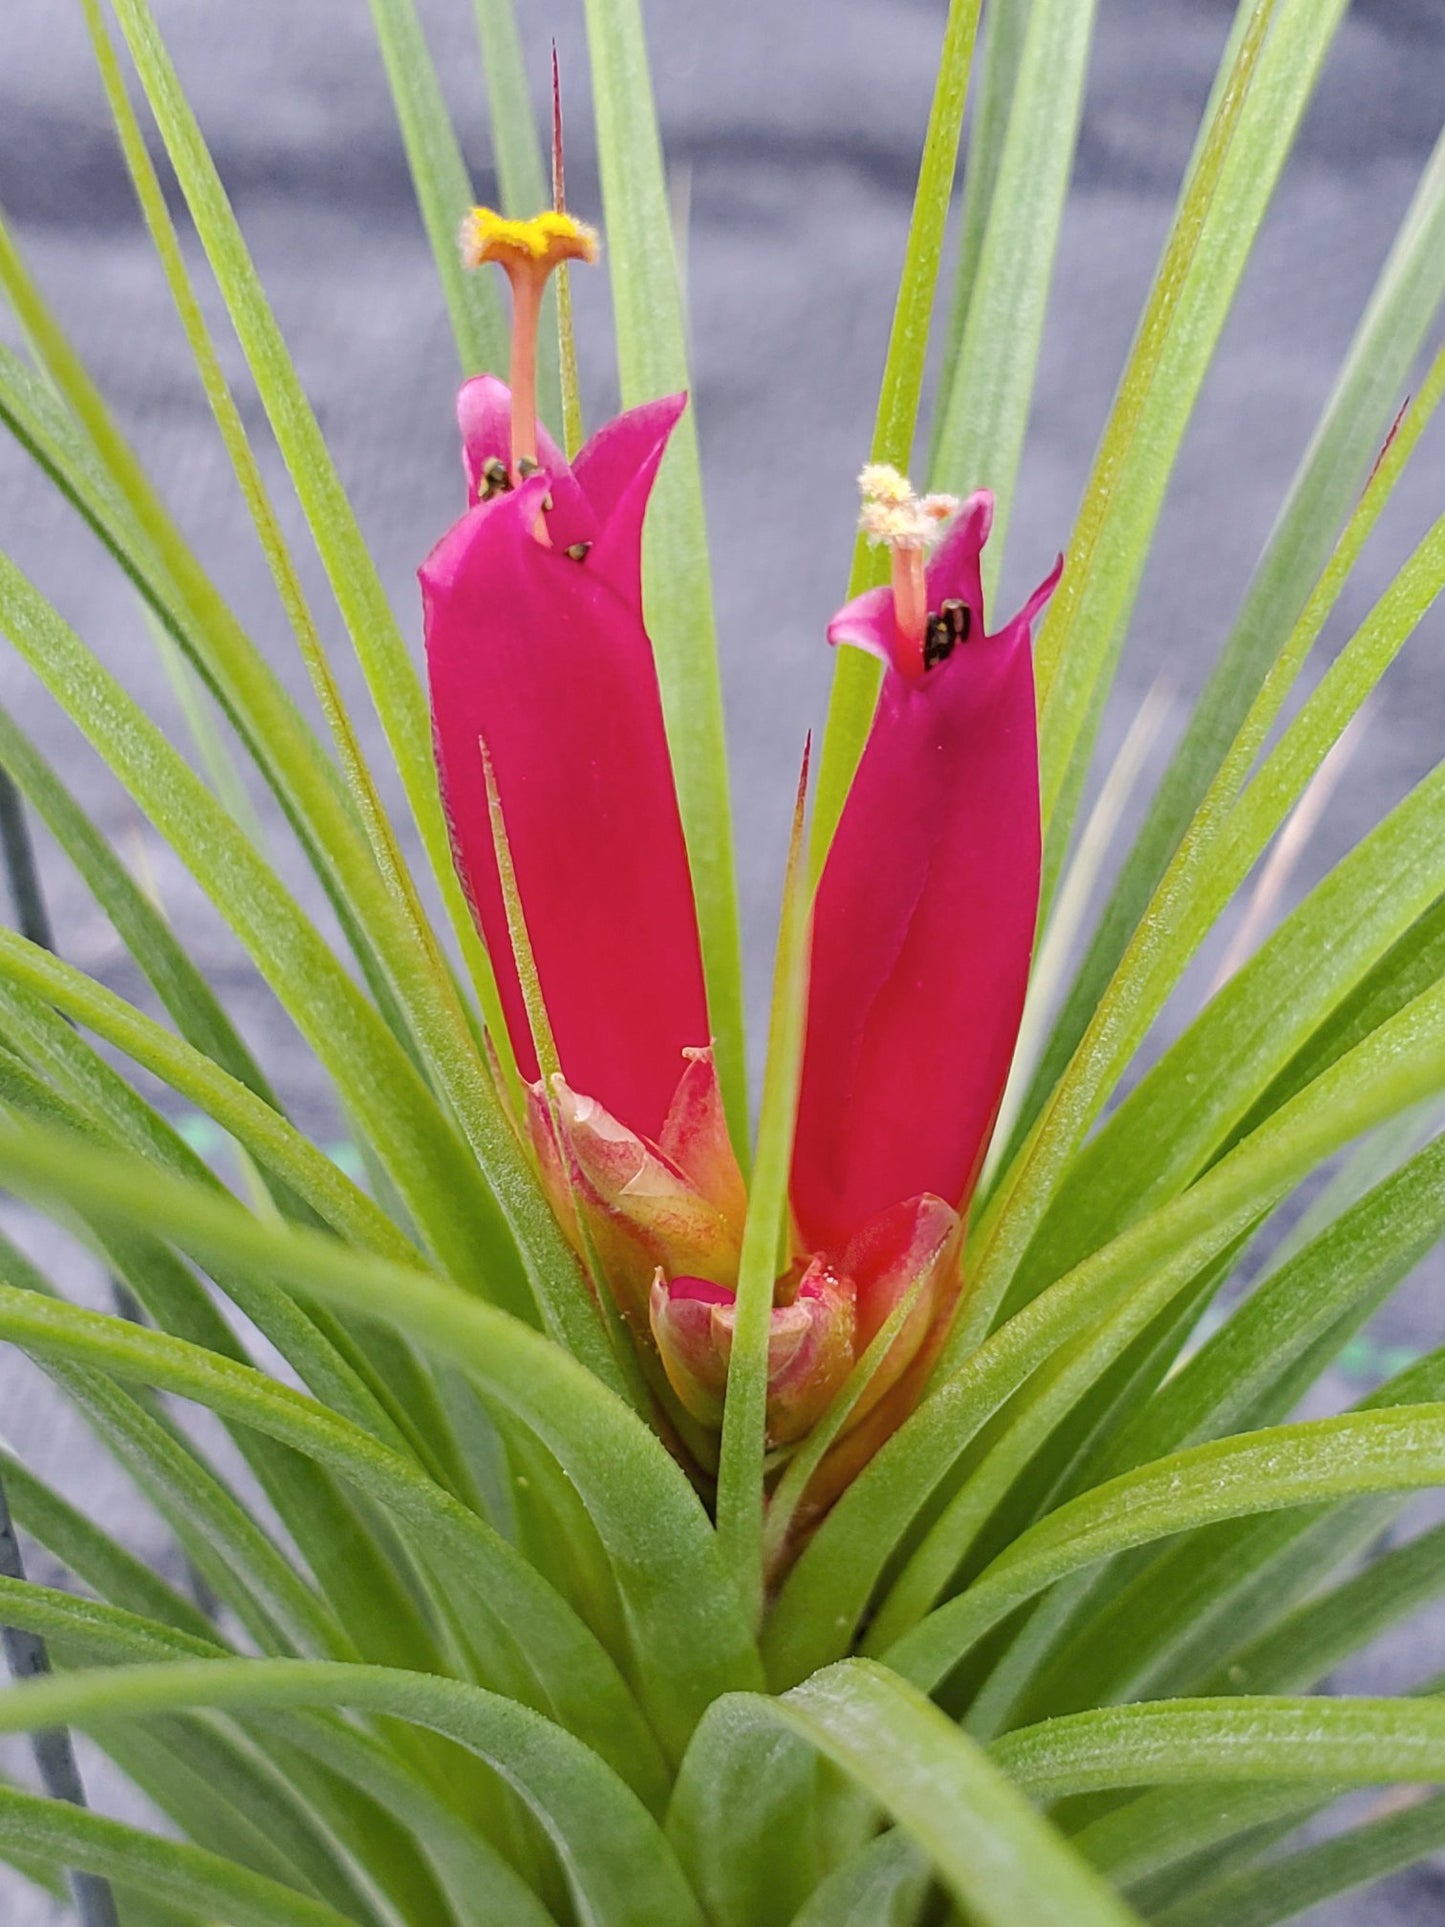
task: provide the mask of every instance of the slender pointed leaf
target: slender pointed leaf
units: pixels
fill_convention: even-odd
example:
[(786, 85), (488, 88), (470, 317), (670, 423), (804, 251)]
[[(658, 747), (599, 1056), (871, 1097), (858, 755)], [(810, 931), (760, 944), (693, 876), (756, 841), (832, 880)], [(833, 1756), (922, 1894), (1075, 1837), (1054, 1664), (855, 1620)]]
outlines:
[[(644, 549), (644, 600), (658, 671), (696, 897), (710, 1013), (720, 1077), (735, 1145), (743, 1152), (747, 1142), (740, 943), (722, 710), (695, 419), (690, 409), (675, 430), (653, 494)], [(622, 398), (628, 407), (689, 386), (679, 283), (639, 0), (587, 0), (586, 13)]]

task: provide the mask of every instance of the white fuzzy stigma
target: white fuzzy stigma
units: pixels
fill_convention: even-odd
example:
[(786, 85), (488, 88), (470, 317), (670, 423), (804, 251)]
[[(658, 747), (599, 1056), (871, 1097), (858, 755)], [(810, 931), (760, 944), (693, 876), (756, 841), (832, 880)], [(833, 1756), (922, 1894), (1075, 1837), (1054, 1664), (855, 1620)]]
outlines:
[(961, 506), (960, 498), (945, 494), (916, 495), (908, 479), (889, 464), (869, 463), (860, 472), (859, 485), (862, 503), (858, 525), (873, 543), (896, 550), (929, 549), (940, 537)]

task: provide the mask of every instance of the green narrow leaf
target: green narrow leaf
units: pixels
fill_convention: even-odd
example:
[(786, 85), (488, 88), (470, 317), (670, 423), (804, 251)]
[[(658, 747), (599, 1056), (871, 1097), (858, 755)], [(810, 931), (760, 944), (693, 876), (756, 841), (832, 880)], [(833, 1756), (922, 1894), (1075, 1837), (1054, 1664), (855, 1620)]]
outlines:
[[(965, 1475), (880, 1605), (864, 1649), (882, 1654), (932, 1607), (960, 1571), (980, 1564), (1041, 1508), (1028, 1504), (1037, 1491), (1035, 1480), (1050, 1473), (1055, 1435), (1110, 1389), (1110, 1370), (1133, 1366), (1139, 1347), (1147, 1348), (1160, 1323), (1180, 1336), (1194, 1321), (1200, 1288), (1218, 1282), (1218, 1267), (1199, 1263), (1187, 1251), (1178, 1262), (1166, 1259), (1113, 1314), (1057, 1349), (981, 1436), (967, 1458)], [(1007, 1503), (1010, 1517), (1006, 1521), (999, 1510)]]
[(1416, 995), (1445, 974), (1445, 901), (1444, 897), (1427, 911), (1311, 1036), (1238, 1127), (1244, 1133), (1261, 1115), (1276, 1107)]
[(132, 1784), (185, 1836), (241, 1867), (333, 1906), (360, 1927), (391, 1927), (384, 1914), (369, 1902), (365, 1883), (345, 1861), (338, 1846), (265, 1753), (238, 1739), (222, 1739), (200, 1722), (171, 1718), (149, 1731), (137, 1729), (105, 1736), (101, 1746)]
[(1296, 622), (1329, 556), (1330, 545), (1384, 438), (1401, 389), (1445, 293), (1445, 138), (1442, 134), (1401, 225), (1217, 662), (1104, 909), (1035, 1077), (1022, 1120), (1026, 1126), (1077, 1045), (1086, 1023), (1267, 674), (1276, 639)]
[(972, 1247), (974, 1290), (945, 1352), (945, 1371), (986, 1331), (1079, 1138), (1094, 1119), (1206, 934), (1282, 824), (1330, 749), (1445, 585), (1445, 516), (1428, 532), (1278, 740), (1243, 794), (1235, 796), (1353, 563), (1445, 387), (1445, 353), (1441, 350), (1420, 393), (1419, 411), (1407, 415), (1373, 475), (1303, 615), (1288, 639), (1140, 926), (1068, 1067), (992, 1195), (974, 1232)]
[(1233, 1927), (1273, 1927), (1273, 1923), (1290, 1920), (1331, 1899), (1400, 1870), (1445, 1846), (1445, 1794), (1413, 1799), (1402, 1808), (1328, 1840), (1315, 1843), (1263, 1867), (1254, 1867), (1204, 1885), (1192, 1897), (1153, 1916), (1161, 1927), (1208, 1927), (1225, 1920)]
[(817, 1884), (823, 1866), (816, 1810), (818, 1765), (815, 1749), (768, 1717), (759, 1717), (756, 1701), (741, 1695), (725, 1697), (703, 1717), (679, 1768), (666, 1819), (667, 1831), (713, 1927), (788, 1927)]
[(1161, 1292), (1187, 1281), (1254, 1224), (1259, 1214), (1344, 1142), (1426, 1095), (1445, 1073), (1445, 991), (1439, 988), (1360, 1046), (1171, 1204), (1136, 1224), (1027, 1306), (945, 1378), (836, 1504), (803, 1552), (780, 1596), (764, 1639), (771, 1678), (788, 1683), (835, 1656), (863, 1615), (874, 1588), (913, 1519), (927, 1506), (988, 1419), (1060, 1347), (1097, 1326), (1150, 1279)]
[(993, 0), (983, 24), (983, 63), (975, 87), (958, 225), (958, 248), (948, 328), (940, 364), (938, 395), (934, 407), (928, 472), (931, 480), (938, 473), (938, 449), (954, 378), (1016, 88), (1020, 60), (1032, 0)]
[(919, 1848), (900, 1829), (884, 1833), (818, 1884), (809, 1902), (797, 1914), (791, 1927), (914, 1927), (929, 1883), (929, 1864)]
[[(279, 1882), (254, 1874), (217, 1854), (169, 1841), (86, 1811), (0, 1787), (0, 1848), (45, 1856), (111, 1880), (116, 1885), (197, 1909), (207, 1918), (227, 1921), (229, 1927), (354, 1927), (348, 1916)], [(0, 1705), (20, 1694), (0, 1696)]]
[(1095, 1709), (1022, 1730), (997, 1741), (990, 1752), (1002, 1769), (1036, 1799), (1055, 1800), (1080, 1792), (1126, 1786), (1292, 1779), (1350, 1785), (1445, 1780), (1445, 1704), (1437, 1699), (1260, 1698), (1164, 1701)]
[[(931, 320), (980, 11), (980, 0), (950, 0), (885, 364), (869, 459), (907, 470), (911, 463)], [(864, 652), (849, 648), (838, 652), (820, 760), (811, 843), (812, 867), (819, 869), (834, 831), (871, 722), (879, 685), (880, 667)], [(879, 559), (860, 536), (855, 547), (849, 590), (850, 597), (880, 580)]]
[[(379, 864), (425, 949), (432, 942), (410, 874), (325, 655), (307, 600), (197, 300), (155, 166), (151, 161), (100, 12), (99, 0), (82, 0), (97, 62), (130, 173), (209, 402), (347, 778), (349, 787)], [(497, 989), (479, 941), (469, 926), (462, 931), (463, 948), (493, 1036), (504, 1036)], [(398, 83), (402, 66), (419, 76), (429, 67), (425, 44), (413, 18), (417, 42), (406, 59), (396, 47), (389, 69)], [(451, 129), (439, 97), (421, 117), (431, 131), (416, 138), (443, 147)], [(461, 275), (455, 232), (461, 210), (454, 216), (449, 247), (455, 275)], [(373, 0), (390, 16), (406, 11), (408, 0)], [(440, 974), (442, 962), (431, 945), (433, 966)]]
[(1445, 1406), (1424, 1405), (1304, 1422), (1190, 1448), (1125, 1474), (1064, 1505), (1021, 1535), (968, 1590), (936, 1609), (891, 1648), (888, 1662), (915, 1682), (932, 1688), (992, 1626), (1053, 1581), (1116, 1552), (1221, 1519), (1375, 1492), (1401, 1491), (1445, 1480)]
[(391, 1669), (299, 1662), (215, 1660), (129, 1668), (109, 1668), (0, 1694), (0, 1731), (21, 1731), (58, 1721), (85, 1727), (173, 1710), (272, 1706), (347, 1707), (407, 1720), (445, 1735), (475, 1753), (502, 1775), (538, 1817), (562, 1861), (582, 1916), (620, 1927), (702, 1927), (702, 1917), (661, 1829), (626, 1785), (572, 1735), (524, 1706), (460, 1682)]
[[(464, 1591), (475, 1639), (492, 1677), (508, 1690), (549, 1706), (570, 1728), (590, 1736), (622, 1774), (654, 1794), (662, 1776), (660, 1760), (617, 1670), (585, 1627), (512, 1547), (403, 1459), (333, 1413), (250, 1368), (177, 1340), (7, 1288), (0, 1288), (0, 1324), (9, 1337), (35, 1351), (176, 1392), (228, 1418), (244, 1422), (325, 1465), (378, 1504), (411, 1533), (432, 1569), (450, 1574)], [(336, 1640), (312, 1639), (321, 1650), (336, 1650)]]
[[(938, 1708), (883, 1666), (852, 1659), (831, 1667), (777, 1701), (755, 1701), (753, 1717), (791, 1728), (867, 1790), (929, 1856), (960, 1906), (985, 1927), (1124, 1927), (1138, 1917), (1105, 1886), (976, 1747)], [(739, 1702), (723, 1701), (713, 1718), (722, 1719)]]
[(453, 868), (431, 751), (429, 716), (420, 681), (310, 405), (304, 393), (216, 170), (157, 30), (147, 0), (114, 0), (114, 9), (221, 291), (367, 681), (436, 879), (464, 950), (474, 943), (470, 915)]
[(316, 931), (227, 813), (153, 725), (5, 557), (0, 557), (0, 618), (15, 646), (53, 692), (88, 704), (77, 719), (223, 913), (336, 1079), (346, 1103), (366, 1128), (439, 1256), (459, 1275), (525, 1309), (531, 1297), (509, 1237), (469, 1155), (395, 1041)]
[[(1055, 256), (1077, 137), (1096, 12), (1095, 0), (1030, 0), (983, 236), (974, 262), (965, 251), (959, 272), (971, 271), (965, 321), (955, 356), (945, 366), (930, 486), (963, 496), (986, 486), (996, 495), (994, 520), (983, 562), (986, 594), (997, 590), (1014, 488), (1033, 392)], [(1001, 39), (1000, 61), (1009, 60), (1018, 7), (1005, 10)]]
[(1018, 1266), (1004, 1309), (1015, 1308), (1142, 1212), (1185, 1188), (1232, 1134), (1284, 1067), (1445, 890), (1445, 767), (1443, 763), (1342, 860), (1213, 998), (1202, 1013), (1146, 1074), (1063, 1172), (1037, 1231)]
[[(434, 1654), (432, 1635), (404, 1579), (349, 1499), (319, 1467), (242, 1426), (234, 1440), (325, 1593), (337, 1601), (337, 1617), (362, 1657), (380, 1660)], [(412, 1451), (410, 1440), (360, 1378), (298, 1306), (264, 1279), (251, 1279), (218, 1265), (214, 1280), (272, 1342), (314, 1392), (404, 1454)], [(204, 1288), (166, 1248), (150, 1237), (112, 1232), (99, 1238), (109, 1266), (162, 1328), (223, 1357), (245, 1360), (245, 1352)], [(151, 1130), (142, 1103), (110, 1069), (93, 1058), (87, 1068), (108, 1110), (57, 1104), (53, 1113), (37, 1108), (35, 1115), (56, 1117), (87, 1140), (128, 1144), (202, 1188), (221, 1188), (203, 1163), (156, 1119)], [(84, 1049), (64, 1021), (46, 1012), (54, 1031), (46, 1041)], [(11, 1275), (29, 1289), (42, 1285), (12, 1262)], [(9, 1085), (10, 1073), (0, 1065), (0, 1089)], [(60, 1064), (60, 1078), (68, 1082), (69, 1064)], [(431, 1455), (424, 1448), (418, 1455), (429, 1466)]]
[(475, 199), (466, 166), (413, 0), (371, 0), (372, 16), (420, 210), (443, 291), (464, 375), (505, 369), (507, 358), (506, 333), (494, 286), (489, 278), (468, 274), (463, 267), (458, 240), (461, 222)]
[[(92, 1140), (129, 1148), (190, 1183), (221, 1193), (224, 1187), (202, 1158), (66, 1021), (38, 999), (0, 978), (0, 1029), (43, 1079), (57, 1119)], [(394, 1446), (406, 1436), (374, 1389), (318, 1328), (311, 1316), (266, 1280), (246, 1278), (218, 1268), (217, 1284), (293, 1368), (315, 1396)], [(166, 1310), (180, 1322), (168, 1327), (211, 1350), (243, 1356), (233, 1334), (203, 1288), (177, 1267), (182, 1286), (169, 1294)]]
[[(718, 1069), (734, 1143), (743, 1157), (748, 1142), (740, 945), (723, 720), (695, 419), (690, 408), (675, 429), (654, 490), (644, 544), (644, 604), (654, 645), (682, 817), (692, 870)], [(587, 0), (586, 15), (622, 400), (629, 407), (689, 386), (681, 303), (642, 18), (638, 0)]]
[[(54, 1800), (82, 1808), (88, 1803), (70, 1732), (63, 1724), (33, 1733), (31, 1751), (43, 1791)], [(52, 1662), (50, 1651), (42, 1633), (0, 1617), (0, 1656), (10, 1677), (16, 1681), (49, 1676)], [(63, 1896), (68, 1891), (81, 1927), (118, 1927), (114, 1896), (106, 1882), (76, 1866), (68, 1866), (57, 1883)], [(24, 1587), (25, 1565), (3, 1481), (0, 1481), (0, 1584)]]
[[(282, 1213), (305, 1220), (307, 1209), (354, 1243), (417, 1266), (427, 1262), (390, 1218), (325, 1155), (258, 1096), (204, 1056), (80, 972), (0, 930), (0, 984), (23, 985), (130, 1057), (231, 1134), (270, 1178)], [(359, 1347), (324, 1314), (317, 1321), (354, 1370), (359, 1371), (421, 1461), (464, 1495), (470, 1481), (459, 1467), (445, 1473), (450, 1428), (443, 1416), (428, 1427), (426, 1416), (437, 1400), (420, 1366), (397, 1345)]]
[(260, 817), (248, 794), (231, 747), (219, 726), (218, 706), (205, 682), (168, 629), (148, 605), (143, 611), (156, 651), (199, 757), (199, 765), (219, 798), (258, 848), (266, 849), (266, 833)]
[[(569, 461), (575, 458), (585, 439), (585, 433), (571, 294), (571, 271), (569, 262), (561, 261), (555, 274), (555, 289), (563, 445)], [(551, 63), (552, 99), (552, 202), (557, 211), (566, 211), (565, 163), (561, 77), (556, 44), (553, 40)], [(511, 20), (510, 0), (478, 0), (479, 14), (493, 4), (506, 9)]]
[(1256, 234), (1345, 4), (1340, 0), (1257, 0), (1210, 130), (1189, 178), (1086, 490), (1060, 589), (1041, 628), (1036, 649), (1045, 840), (1058, 861), (1070, 827), (1063, 810), (1070, 767), (1088, 755), (1173, 462)]
[(0, 929), (0, 982), (23, 986), (120, 1051), (212, 1119), (344, 1238), (380, 1253), (420, 1267), (428, 1262), (394, 1221), (331, 1160), (251, 1088), (228, 1074), (205, 1050), (194, 1049), (78, 969)]
[(542, 155), (530, 106), (531, 95), (513, 0), (473, 0), (488, 96), (490, 137), (503, 211), (510, 216), (526, 219), (549, 204)]
[(89, 1587), (116, 1606), (195, 1640), (215, 1640), (215, 1628), (201, 1610), (35, 1475), (22, 1461), (0, 1446), (0, 1469), (16, 1520), (25, 1531)]
[[(199, 564), (107, 412), (105, 404), (44, 303), (0, 221), (0, 282), (51, 379), (75, 415), (10, 353), (0, 348), (0, 417), (101, 540), (210, 690), (264, 776), (319, 880), (375, 997), (399, 1036), (407, 1031), (371, 941), (337, 875), (340, 861), (365, 852), (339, 772), (322, 751), (314, 733)], [(297, 786), (309, 787), (307, 808), (297, 799)]]
[(1445, 1234), (1445, 1139), (1442, 1135), (1372, 1190), (1257, 1285), (1248, 1298), (1178, 1371), (1118, 1439), (1106, 1462), (1109, 1471), (1117, 1471), (1238, 1427), (1305, 1349), (1351, 1312), (1351, 1325), (1361, 1324)]
[[(42, 1855), (31, 1855), (14, 1846), (0, 1848), (0, 1859), (34, 1887), (40, 1890), (58, 1906), (64, 1906), (69, 1898), (64, 1869), (57, 1862), (47, 1859)], [(0, 1785), (11, 1784), (7, 1776), (0, 1776)], [(184, 1927), (194, 1927), (193, 1921), (187, 1921)]]
[[(466, 1820), (405, 1768), (387, 1748), (331, 1714), (277, 1711), (235, 1716), (242, 1731), (255, 1733), (272, 1757), (285, 1760), (289, 1774), (339, 1826), (353, 1852), (389, 1885), (427, 1889), (417, 1859), (429, 1857), (467, 1919), (474, 1906), (486, 1919), (489, 1905), (509, 1927), (547, 1927), (552, 1918), (485, 1840), (476, 1815)], [(189, 1638), (142, 1616), (36, 1585), (0, 1585), (0, 1601), (15, 1623), (36, 1629), (90, 1664), (115, 1665), (235, 1656), (212, 1637)], [(397, 1816), (397, 1842), (379, 1842), (379, 1811)], [(331, 1776), (319, 1781), (308, 1764), (315, 1761)], [(358, 1837), (353, 1824), (358, 1818), (365, 1823)], [(105, 1734), (107, 1748), (114, 1744), (115, 1734)]]
[[(524, 1324), (427, 1275), (343, 1246), (321, 1234), (261, 1222), (225, 1199), (205, 1196), (129, 1159), (90, 1150), (38, 1126), (22, 1135), (0, 1135), (0, 1171), (16, 1193), (75, 1203), (173, 1239), (207, 1261), (255, 1265), (298, 1292), (403, 1331), (428, 1353), (469, 1373), (487, 1398), (534, 1433), (576, 1486), (607, 1547), (616, 1573), (651, 1719), (671, 1752), (679, 1759), (700, 1713), (721, 1691), (754, 1689), (762, 1680), (757, 1651), (707, 1517), (680, 1468), (636, 1415), (571, 1356)], [(104, 1319), (91, 1328), (85, 1315), (66, 1307), (63, 1318), (45, 1323), (57, 1343), (91, 1329), (100, 1348), (155, 1362), (169, 1342)], [(265, 1380), (254, 1388), (257, 1413), (298, 1412), (298, 1396)], [(238, 1371), (209, 1360), (205, 1371), (209, 1397)], [(375, 1461), (381, 1448), (359, 1434), (347, 1459)], [(399, 1474), (385, 1501), (400, 1511), (405, 1491)], [(423, 1479), (429, 1509), (452, 1503)], [(5, 1314), (34, 1321), (37, 1303)], [(301, 1400), (311, 1429), (323, 1416)], [(323, 1415), (332, 1432), (342, 1421)]]
[(185, 1038), (193, 1047), (235, 1078), (270, 1109), (280, 1112), (269, 1083), (221, 1003), (166, 922), (12, 716), (0, 707), (0, 761), (67, 855)]
[[(1022, 1712), (1027, 1718), (1108, 1700), (1191, 1692), (1205, 1679), (1218, 1681), (1237, 1653), (1264, 1634), (1331, 1575), (1376, 1544), (1404, 1500), (1366, 1499), (1215, 1525), (1163, 1549), (1156, 1558), (1122, 1561), (1100, 1590), (1104, 1594), (1052, 1660)], [(1355, 1408), (1358, 1414), (1445, 1398), (1445, 1356), (1436, 1351), (1389, 1380)]]
[(1328, 1592), (1306, 1601), (1256, 1640), (1236, 1652), (1210, 1683), (1228, 1692), (1287, 1692), (1314, 1686), (1346, 1658), (1364, 1649), (1379, 1633), (1445, 1594), (1445, 1526), (1438, 1526), (1384, 1553), (1363, 1570)]
[(1189, 1871), (1195, 1856), (1258, 1837), (1256, 1830), (1266, 1832), (1266, 1846), (1345, 1788), (1321, 1789), (1296, 1782), (1258, 1783), (1238, 1785), (1198, 1784), (1185, 1787), (1161, 1787), (1120, 1803), (1110, 1798), (1109, 1810), (1071, 1835), (1076, 1848), (1104, 1872), (1133, 1893), (1157, 1876)]
[(771, 1318), (779, 1255), (787, 1230), (788, 1186), (802, 1057), (809, 960), (811, 896), (805, 859), (804, 830), (808, 764), (806, 756), (796, 798), (777, 944), (770, 1029), (756, 1152), (739, 1264), (736, 1325), (727, 1379), (717, 1497), (717, 1530), (720, 1547), (734, 1574), (744, 1607), (755, 1622), (761, 1618), (764, 1589), (764, 1469)]
[[(1323, 1226), (1284, 1260), (1081, 1474), (1080, 1484), (1092, 1483), (1173, 1450), (1233, 1430), (1255, 1430), (1287, 1418), (1319, 1371), (1439, 1236), (1445, 1217), (1441, 1188), (1442, 1144), (1439, 1140)], [(1210, 1559), (1197, 1539), (1142, 1573), (1134, 1596), (1121, 1569), (1056, 1589), (1030, 1622), (1029, 1639), (1015, 1641), (1006, 1661), (969, 1711), (970, 1731), (1002, 1692), (1015, 1705), (1042, 1667), (1045, 1674), (1026, 1702), (1032, 1717), (1105, 1698), (1126, 1697), (1166, 1620), (1202, 1630), (1210, 1617), (1220, 1617), (1220, 1589), (1240, 1612), (1237, 1586), (1253, 1556), (1241, 1542), (1221, 1546), (1211, 1586)], [(1265, 1552), (1274, 1597), (1284, 1605), (1291, 1583)], [(1259, 1690), (1283, 1690), (1311, 1682), (1308, 1674), (1261, 1682)], [(1317, 1579), (1307, 1531), (1300, 1539), (1309, 1585)], [(1234, 1691), (1245, 1683), (1231, 1671), (1215, 1682)]]

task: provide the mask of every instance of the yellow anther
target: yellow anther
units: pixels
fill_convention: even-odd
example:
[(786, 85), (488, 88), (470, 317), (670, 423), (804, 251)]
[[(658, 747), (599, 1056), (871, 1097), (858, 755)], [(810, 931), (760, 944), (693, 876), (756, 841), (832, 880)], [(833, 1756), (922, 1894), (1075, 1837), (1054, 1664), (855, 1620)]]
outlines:
[(596, 231), (567, 214), (549, 210), (528, 219), (510, 219), (488, 207), (476, 207), (464, 218), (460, 242), (465, 265), (474, 268), (495, 261), (511, 274), (518, 270), (545, 275), (563, 262), (572, 260), (595, 261), (600, 243)]

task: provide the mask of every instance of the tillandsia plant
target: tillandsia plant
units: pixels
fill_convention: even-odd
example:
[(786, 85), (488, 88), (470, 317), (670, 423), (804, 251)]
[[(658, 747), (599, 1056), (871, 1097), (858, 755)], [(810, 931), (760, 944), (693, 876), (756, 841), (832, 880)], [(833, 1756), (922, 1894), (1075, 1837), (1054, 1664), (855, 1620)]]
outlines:
[[(48, 1893), (87, 1927), (834, 1927), (1279, 1922), (1445, 1846), (1445, 1701), (1428, 1675), (1392, 1699), (1323, 1691), (1348, 1660), (1445, 1592), (1445, 1527), (1396, 1527), (1412, 1495), (1445, 1481), (1445, 1350), (1409, 1358), (1347, 1411), (1294, 1416), (1445, 1229), (1445, 779), (1434, 769), (1285, 914), (1277, 885), (1379, 681), (1445, 584), (1445, 515), (1435, 520), (1300, 702), (1289, 700), (1441, 398), (1445, 352), (1425, 364), (1445, 289), (1445, 143), (1427, 166), (1212, 673), (1112, 876), (1104, 853), (1160, 714), (1151, 700), (1112, 760), (1095, 755), (1102, 719), (1183, 436), (1346, 0), (1243, 0), (1063, 557), (1014, 616), (991, 627), (999, 545), (1019, 466), (1095, 19), (1089, 0), (990, 0), (949, 4), (847, 592), (815, 641), (837, 646), (830, 715), (797, 790), (759, 1103), (749, 1106), (721, 705), (679, 284), (637, 0), (587, 0), (601, 199), (596, 232), (567, 210), (555, 65), (550, 197), (507, 0), (481, 5), (503, 211), (477, 205), (412, 0), (371, 8), (461, 361), (459, 517), (421, 560), (419, 607), (391, 608), (147, 0), (76, 0), (155, 250), (315, 697), (306, 708), (209, 576), (2, 226), (0, 278), (24, 352), (0, 348), (0, 417), (140, 594), (198, 733), (194, 762), (3, 552), (0, 631), (221, 915), (347, 1126), (336, 1151), (303, 1132), (215, 986), (26, 731), (0, 711), (0, 815), (18, 928), (0, 931), (0, 1179), (17, 1202), (0, 1249), (0, 1340), (38, 1364), (174, 1540), (165, 1576), (138, 1559), (107, 1510), (51, 1488), (24, 1436), (0, 1439), (0, 1623), (15, 1684), (0, 1695), (0, 1735), (33, 1735), (39, 1792), (0, 1778), (0, 1909)], [(369, 755), (219, 352), (131, 92), (133, 71), (237, 338), (385, 738)], [(45, 912), (51, 846), (69, 859), (150, 990), (133, 1001), (69, 963)], [(624, 410), (585, 435), (568, 274), (605, 247)], [(962, 186), (953, 309), (930, 330), (956, 175)], [(110, 1280), (112, 1310), (90, 1309), (71, 1274), (86, 1252)], [(1233, 948), (1201, 1005), (1190, 968), (1227, 927)], [(54, 1218), (53, 1268), (18, 1234), (26, 1204)], [(99, 1810), (125, 1781), (151, 1804), (149, 1826)], [(277, 806), (260, 820), (236, 771), (251, 763)], [(919, 421), (933, 332), (934, 422)]]

